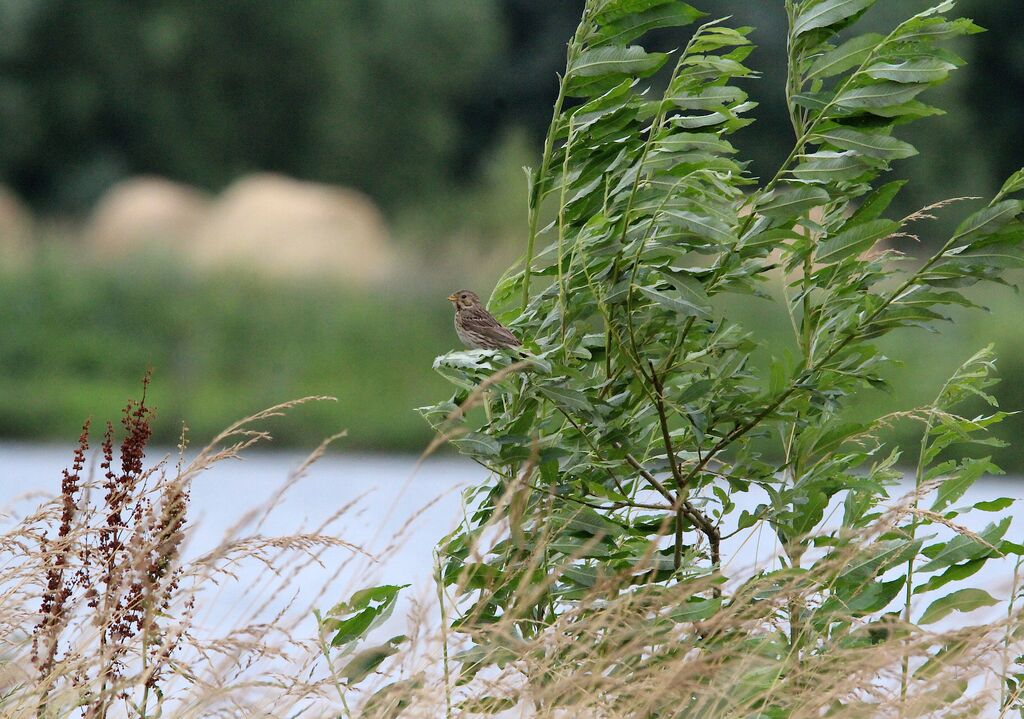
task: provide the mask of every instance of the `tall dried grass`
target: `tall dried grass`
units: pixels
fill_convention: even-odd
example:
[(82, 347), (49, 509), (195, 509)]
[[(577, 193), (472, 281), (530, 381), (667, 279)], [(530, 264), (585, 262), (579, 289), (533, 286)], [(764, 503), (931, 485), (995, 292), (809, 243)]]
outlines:
[[(336, 536), (339, 521), (352, 506), (342, 507), (316, 529), (287, 536), (262, 535), (262, 525), (284, 495), (327, 448), (326, 441), (288, 478), (268, 504), (251, 509), (214, 548), (186, 558), (191, 484), (215, 464), (240, 458), (245, 451), (270, 437), (257, 424), (301, 404), (327, 398), (311, 397), (275, 406), (230, 426), (189, 461), (185, 459), (184, 433), (179, 455), (148, 464), (144, 459), (152, 415), (144, 395), (140, 401), (127, 404), (122, 419), (124, 437), (115, 453), (113, 428), (108, 424), (99, 448), (98, 465), (89, 462), (89, 424), (85, 426), (57, 494), (23, 516), (10, 515), (0, 539), (0, 711), (3, 717), (212, 716), (284, 716), (326, 694), (332, 682), (315, 678), (319, 654), (316, 638), (305, 627), (314, 608), (335, 598), (323, 596), (333, 585), (311, 587), (302, 583), (304, 569), (327, 562), (341, 570), (353, 557), (376, 562), (365, 550)], [(247, 602), (237, 606), (213, 606), (247, 563), (260, 567), (256, 584), (242, 588)], [(208, 618), (231, 616), (230, 626), (210, 626)]]
[[(483, 617), (438, 589), (439, 602), (418, 595), (408, 607), (408, 642), (367, 681), (355, 688), (329, 656), (333, 650), (305, 626), (313, 609), (336, 602), (341, 589), (335, 581), (305, 582), (302, 569), (321, 562), (339, 570), (351, 562), (380, 560), (335, 535), (350, 503), (313, 531), (271, 538), (260, 533), (269, 513), (327, 448), (328, 440), (290, 475), (270, 502), (249, 512), (212, 551), (187, 556), (191, 483), (215, 464), (236, 459), (268, 435), (257, 424), (316, 397), (279, 405), (229, 427), (188, 462), (182, 453), (147, 465), (145, 458), (151, 412), (144, 397), (125, 408), (119, 452), (109, 424), (99, 445), (98, 464), (90, 464), (88, 424), (84, 429), (58, 494), (22, 517), (12, 517), (0, 537), (0, 714), (4, 717), (461, 717), (485, 713), (529, 717), (719, 717), (754, 718), (1010, 717), (999, 708), (1001, 680), (1024, 649), (1019, 600), (1000, 619), (928, 632), (902, 622), (897, 614), (862, 615), (855, 607), (835, 607), (830, 620), (843, 627), (834, 640), (801, 641), (803, 628), (785, 621), (793, 605), (820, 606), (828, 583), (856, 557), (856, 548), (894, 531), (913, 498), (897, 501), (825, 571), (814, 575), (783, 570), (734, 571), (728, 583), (710, 575), (690, 577), (668, 588), (639, 588), (628, 575), (603, 575), (551, 626), (526, 639), (515, 627), (521, 616)], [(240, 564), (260, 566), (260, 581), (246, 589), (245, 607), (217, 607), (221, 586), (236, 581)], [(458, 581), (478, 598), (501, 589), (502, 579), (463, 575)], [(474, 656), (464, 651), (471, 641), (501, 659), (499, 668), (475, 672)], [(511, 536), (507, 512), (486, 536)], [(547, 586), (525, 585), (514, 588), (525, 599)], [(904, 661), (914, 677), (904, 693), (900, 681)], [(1021, 594), (1016, 578), (1006, 577), (1010, 596)], [(454, 632), (437, 618), (458, 619)], [(483, 557), (491, 547), (480, 545), (470, 551)], [(559, 569), (548, 567), (549, 582), (557, 581)], [(542, 549), (526, 561), (543, 562)]]

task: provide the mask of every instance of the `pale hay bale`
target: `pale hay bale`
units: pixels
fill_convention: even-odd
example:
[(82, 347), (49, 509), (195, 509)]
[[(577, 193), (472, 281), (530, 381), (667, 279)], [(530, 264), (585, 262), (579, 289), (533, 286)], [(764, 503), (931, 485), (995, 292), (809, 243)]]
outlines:
[(30, 252), (34, 225), (34, 218), (29, 208), (19, 197), (6, 187), (0, 185), (0, 261), (7, 262), (20, 260), (26, 257)]
[(228, 188), (218, 200), (197, 235), (193, 250), (193, 259), (202, 266), (247, 266), (273, 275), (296, 276), (327, 274), (358, 282), (378, 280), (390, 273), (394, 262), (394, 252), (390, 245), (387, 228), (382, 214), (366, 196), (345, 188), (300, 181), (274, 174), (260, 174), (241, 179)]
[(152, 248), (182, 250), (192, 243), (199, 225), (209, 210), (209, 201), (206, 195), (196, 189), (158, 177), (136, 177), (118, 183), (105, 193), (92, 214), (85, 233), (87, 243), (101, 253), (121, 255)]

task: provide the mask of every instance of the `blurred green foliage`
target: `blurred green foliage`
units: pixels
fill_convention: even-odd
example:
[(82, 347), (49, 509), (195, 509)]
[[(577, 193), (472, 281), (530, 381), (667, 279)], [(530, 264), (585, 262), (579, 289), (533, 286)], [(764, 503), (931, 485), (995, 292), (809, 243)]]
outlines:
[(149, 366), (154, 371), (150, 403), (157, 408), (156, 440), (169, 446), (177, 442), (184, 420), (197, 442), (205, 442), (232, 422), (274, 404), (308, 395), (332, 395), (339, 400), (306, 406), (272, 429), (281, 444), (315, 445), (326, 435), (347, 428), (346, 448), (422, 450), (432, 434), (412, 408), (443, 391), (444, 383), (431, 372), (432, 357), (451, 348), (455, 337), (443, 290), (349, 291), (327, 282), (274, 282), (243, 275), (231, 277), (193, 275), (157, 258), (115, 265), (102, 265), (53, 253), (22, 270), (0, 270), (0, 307), (4, 308), (4, 330), (0, 335), (0, 437), (67, 439), (90, 414), (98, 421), (119, 417), (119, 406), (138, 393), (139, 381)]
[[(279, 402), (307, 395), (333, 395), (339, 400), (306, 406), (272, 428), (278, 444), (310, 446), (334, 431), (348, 429), (345, 448), (420, 452), (432, 438), (429, 428), (413, 410), (445, 393), (447, 384), (430, 369), (434, 357), (458, 346), (444, 288), (404, 283), (405, 290), (350, 290), (326, 281), (284, 282), (238, 274), (229, 277), (191, 273), (158, 257), (106, 265), (51, 251), (24, 268), (0, 268), (0, 307), (4, 307), (4, 330), (0, 335), (0, 437), (67, 440), (90, 415), (99, 421), (117, 417), (122, 403), (138, 393), (138, 383), (148, 366), (153, 369), (152, 404), (157, 408), (156, 439), (167, 446), (176, 443), (184, 421), (197, 442), (204, 442), (235, 420)], [(994, 342), (1002, 381), (994, 390), (1004, 410), (1024, 409), (1024, 332), (1006, 318), (1021, 315), (1021, 296), (1006, 288), (988, 290), (974, 298), (993, 312), (972, 313), (943, 328), (941, 336), (917, 329), (879, 343), (883, 352), (903, 363), (888, 376), (892, 389), (866, 392), (854, 416), (910, 408), (927, 402), (956, 367), (984, 345)], [(734, 298), (725, 309), (745, 326), (757, 328), (761, 372), (766, 372), (770, 358), (794, 350), (792, 328), (763, 300), (753, 303)], [(1024, 435), (1024, 415), (1014, 415), (994, 432), (1014, 445), (995, 454), (998, 464), (1012, 471), (1024, 471), (1024, 453), (1017, 438)], [(918, 427), (896, 424), (893, 435), (907, 447), (919, 437)]]
[(259, 169), (360, 186), (382, 200), (411, 195), (435, 182), (460, 149), (460, 108), (480, 81), (502, 40), (497, 7), (492, 0), (456, 3), (445, 0), (299, 0), (283, 3), (248, 0), (131, 0), (0, 0), (0, 26), (4, 35), (0, 59), (0, 177), (45, 209), (86, 210), (107, 185), (128, 174), (156, 173), (216, 190), (240, 174)]
[[(360, 187), (392, 209), (446, 200), (455, 187), (475, 184), (492, 145), (516, 128), (525, 128), (536, 146), (546, 129), (568, 38), (583, 6), (579, 1), (487, 0), (460, 3), (444, 0), (297, 0), (287, 3), (241, 0), (208, 3), (199, 0), (0, 0), (0, 179), (45, 210), (84, 211), (114, 181), (130, 174), (155, 173), (216, 190), (245, 171), (269, 170)], [(909, 129), (904, 138), (921, 148), (922, 156), (905, 163), (900, 173), (915, 176), (915, 187), (901, 198), (897, 209), (910, 209), (952, 195), (991, 190), (1021, 163), (1019, 129), (1024, 118), (1024, 69), (1019, 28), (1024, 22), (1024, 4), (991, 0), (961, 0), (958, 10), (991, 30), (985, 41), (959, 47), (970, 63), (943, 92), (950, 114)], [(757, 131), (739, 132), (736, 143), (751, 160), (755, 175), (771, 176), (792, 140), (781, 92), (785, 77), (784, 14), (782, 2), (711, 0), (702, 6), (710, 13), (759, 28), (753, 36), (764, 77), (749, 89), (759, 103)], [(863, 21), (865, 29), (885, 27), (896, 17), (928, 6), (928, 0), (894, 0), (876, 5)], [(653, 32), (652, 46), (666, 50), (681, 47), (685, 30)], [(973, 127), (986, 128), (966, 147), (961, 138)]]
[[(955, 308), (949, 311), (951, 322), (937, 323), (937, 332), (916, 328), (878, 339), (877, 345), (881, 353), (895, 361), (895, 365), (881, 374), (887, 386), (864, 391), (851, 405), (845, 420), (866, 421), (886, 413), (904, 411), (931, 403), (945, 382), (959, 366), (984, 347), (993, 343), (996, 357), (996, 384), (990, 391), (1004, 411), (1018, 412), (1024, 408), (1024, 338), (1019, 321), (1024, 300), (1016, 289), (987, 287), (965, 293), (975, 302), (985, 308), (985, 312)], [(725, 297), (719, 301), (719, 308), (754, 332), (754, 338), (761, 346), (755, 354), (755, 373), (767, 377), (772, 358), (796, 357), (797, 350), (792, 328), (781, 313), (774, 310), (769, 304), (782, 301), (779, 284), (773, 281), (767, 289), (770, 296), (755, 303), (743, 296)], [(990, 432), (1009, 444), (1004, 448), (960, 448), (963, 456), (992, 456), (994, 462), (1009, 472), (1018, 474), (1024, 471), (1024, 450), (1019, 439), (1024, 435), (1024, 414), (1014, 414)], [(920, 438), (920, 424), (904, 420), (895, 422), (883, 436), (904, 448), (904, 464), (913, 464)], [(962, 409), (964, 416), (980, 416), (992, 411), (979, 399), (965, 403)], [(1024, 282), (1023, 276), (1009, 278), (1018, 285)], [(766, 439), (765, 451), (772, 451)]]

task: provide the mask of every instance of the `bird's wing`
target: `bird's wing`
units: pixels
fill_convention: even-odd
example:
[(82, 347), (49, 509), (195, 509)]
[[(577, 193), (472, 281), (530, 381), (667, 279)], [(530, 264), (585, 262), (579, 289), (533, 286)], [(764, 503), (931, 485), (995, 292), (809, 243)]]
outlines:
[(505, 346), (517, 346), (521, 344), (518, 338), (485, 310), (481, 308), (475, 308), (463, 312), (463, 319), (466, 329), (498, 347)]

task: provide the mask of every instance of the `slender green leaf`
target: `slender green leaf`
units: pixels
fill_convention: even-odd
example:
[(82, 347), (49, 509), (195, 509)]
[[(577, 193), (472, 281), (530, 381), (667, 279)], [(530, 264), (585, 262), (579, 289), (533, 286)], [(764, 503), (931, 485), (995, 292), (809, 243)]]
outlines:
[(999, 193), (1000, 197), (1017, 193), (1024, 189), (1024, 169), (1020, 169), (1011, 175), (1004, 183)]
[(698, 236), (710, 238), (720, 243), (727, 243), (735, 239), (729, 227), (723, 221), (686, 211), (672, 210), (665, 213), (665, 215), (681, 226)]
[(628, 13), (615, 20), (609, 21), (604, 17), (598, 16), (597, 21), (601, 26), (597, 33), (589, 39), (590, 47), (597, 47), (603, 45), (623, 45), (654, 29), (669, 27), (677, 27), (689, 25), (706, 14), (685, 3), (675, 2), (660, 3), (643, 11)]
[(847, 151), (839, 153), (828, 151), (822, 151), (804, 156), (801, 162), (791, 173), (797, 178), (807, 182), (826, 184), (850, 180), (857, 178), (864, 174), (868, 169), (863, 158), (855, 153)]
[(926, 85), (897, 83), (890, 81), (885, 81), (847, 90), (836, 98), (836, 104), (843, 107), (854, 109), (874, 109), (901, 105), (910, 101), (928, 87)]
[(713, 616), (720, 609), (723, 600), (720, 598), (713, 598), (711, 599), (691, 599), (677, 606), (668, 616), (674, 621), (678, 623), (705, 621)]
[(793, 35), (798, 36), (813, 30), (832, 26), (853, 16), (865, 10), (874, 4), (875, 0), (825, 0), (813, 5), (796, 17), (793, 27)]
[(423, 673), (419, 673), (411, 678), (391, 683), (386, 685), (371, 695), (364, 705), (361, 716), (376, 719), (396, 719), (412, 704), (415, 693), (422, 688), (424, 681)]
[(695, 55), (714, 52), (725, 47), (746, 46), (752, 43), (746, 36), (753, 28), (733, 28), (717, 25), (706, 29), (691, 41), (690, 48), (691, 54)]
[(677, 3), (680, 0), (604, 0), (596, 5), (599, 9), (593, 20), (600, 25), (604, 25), (619, 21), (634, 15), (640, 14), (656, 8)]
[(924, 550), (925, 555), (932, 559), (920, 567), (920, 571), (925, 572), (935, 571), (949, 566), (981, 557), (992, 553), (1010, 526), (1011, 518), (1007, 517), (997, 523), (989, 524), (982, 532), (978, 533), (978, 540), (971, 536), (959, 535), (945, 543), (933, 545)]
[(960, 581), (974, 575), (985, 565), (989, 558), (984, 557), (948, 567), (943, 573), (932, 576), (924, 583), (914, 588), (913, 594), (921, 594), (933, 591), (953, 581)]
[(866, 197), (861, 205), (846, 223), (849, 227), (877, 219), (884, 213), (898, 193), (907, 181), (903, 180), (898, 180), (883, 185)]
[(851, 595), (843, 591), (843, 586), (838, 587), (837, 599), (841, 601), (845, 609), (856, 617), (881, 611), (887, 607), (890, 603), (900, 592), (905, 585), (906, 577), (898, 577), (892, 580), (884, 582), (875, 581), (857, 589)]
[(693, 402), (705, 396), (714, 385), (714, 381), (705, 379), (703, 380), (698, 380), (688, 385), (681, 394), (675, 397), (675, 401), (681, 405)]
[(539, 386), (540, 392), (553, 402), (557, 406), (570, 412), (581, 411), (592, 411), (593, 408), (586, 395), (578, 390), (566, 387), (552, 386)]
[(953, 476), (945, 479), (939, 487), (936, 499), (932, 506), (931, 511), (940, 512), (957, 500), (983, 475), (1000, 473), (999, 468), (990, 462), (988, 457), (980, 459), (970, 459), (964, 460), (963, 464)]
[(894, 39), (903, 42), (933, 42), (976, 33), (983, 32), (982, 28), (965, 18), (948, 21), (940, 17), (923, 18), (923, 12), (917, 19), (904, 23), (900, 32), (895, 35)]
[(883, 39), (879, 34), (871, 33), (855, 37), (842, 44), (833, 50), (826, 52), (815, 60), (807, 74), (807, 79), (826, 78), (834, 76), (852, 68), (860, 66)]
[(588, 507), (579, 506), (558, 513), (551, 519), (570, 532), (591, 536), (618, 536), (623, 534), (624, 530), (620, 525), (610, 521)]
[(874, 79), (883, 80), (890, 80), (900, 83), (923, 83), (934, 82), (945, 79), (951, 70), (957, 69), (955, 65), (937, 57), (924, 57), (905, 60), (898, 63), (877, 63), (865, 70), (865, 74)]
[(661, 152), (688, 152), (697, 150), (709, 153), (732, 154), (737, 152), (736, 148), (729, 142), (712, 133), (678, 133), (656, 140), (653, 146), (654, 150)]
[(501, 450), (501, 445), (493, 438), (485, 434), (476, 432), (470, 432), (457, 439), (453, 440), (454, 444), (469, 454), (480, 457), (493, 457), (498, 455)]
[[(1010, 269), (1024, 267), (1024, 248), (1008, 248), (1002, 252), (986, 250), (971, 251), (969, 245), (960, 249), (968, 250), (962, 253), (948, 253), (949, 259), (942, 264), (956, 267), (956, 271), (961, 277), (973, 274), (984, 276), (984, 272), (994, 270), (998, 268)], [(981, 268), (975, 273), (969, 273), (969, 268)]]
[(653, 300), (660, 305), (677, 313), (684, 317), (707, 317), (709, 313), (706, 308), (697, 305), (683, 298), (678, 298), (670, 296), (660, 291), (646, 287), (637, 288), (645, 295)]
[(816, 261), (822, 263), (832, 263), (860, 253), (868, 249), (880, 240), (896, 232), (899, 228), (899, 223), (883, 219), (879, 219), (856, 225), (845, 230), (819, 244), (816, 253)]
[(663, 53), (648, 53), (642, 47), (636, 46), (620, 47), (608, 46), (593, 49), (583, 52), (568, 69), (568, 79), (601, 77), (609, 74), (639, 76), (645, 76), (656, 71), (668, 57)]
[(814, 137), (815, 141), (821, 140), (833, 145), (842, 150), (851, 150), (868, 156), (886, 160), (903, 159), (917, 154), (917, 150), (910, 144), (886, 134), (865, 132), (842, 127), (836, 127), (819, 133)]
[(955, 611), (960, 612), (968, 612), (982, 607), (993, 606), (999, 602), (985, 591), (977, 588), (967, 588), (952, 593), (932, 603), (919, 620), (919, 624), (929, 624), (940, 620)]
[(790, 189), (775, 191), (761, 202), (757, 208), (758, 212), (774, 219), (798, 217), (810, 209), (825, 204), (830, 198), (829, 193), (821, 187), (813, 186), (802, 186)]
[(343, 646), (361, 638), (389, 617), (395, 605), (399, 591), (409, 585), (383, 585), (358, 591), (346, 602), (340, 603), (331, 609), (323, 621), (324, 627), (336, 634), (331, 641), (333, 647)]
[(862, 548), (858, 556), (845, 563), (837, 581), (852, 584), (862, 584), (870, 580), (890, 567), (905, 561), (909, 558), (915, 556), (921, 544), (920, 540), (911, 541), (907, 540), (884, 540)]
[(993, 500), (978, 502), (973, 505), (973, 508), (981, 511), (992, 512), (1001, 511), (1013, 505), (1015, 501), (1014, 499), (1006, 497), (1003, 497)]
[(386, 644), (372, 647), (362, 650), (353, 655), (351, 660), (337, 673), (343, 678), (348, 686), (354, 686), (374, 672), (388, 657), (392, 656), (400, 651), (400, 645), (408, 638), (403, 635), (399, 635), (388, 640)]
[(679, 293), (682, 299), (701, 309), (706, 317), (710, 317), (711, 311), (711, 300), (701, 282), (690, 274), (669, 268), (661, 268), (660, 273), (667, 277), (669, 281)]
[(711, 111), (746, 100), (747, 94), (739, 88), (732, 86), (712, 86), (701, 89), (698, 93), (680, 92), (670, 96), (670, 101), (682, 110), (704, 110)]
[(348, 602), (340, 605), (330, 611), (335, 612), (339, 606), (349, 610), (356, 609), (360, 609), (369, 606), (371, 602), (379, 602), (386, 603), (394, 601), (401, 589), (408, 587), (410, 585), (385, 585), (368, 588), (360, 590), (354, 593)]
[(336, 647), (343, 645), (361, 638), (364, 634), (368, 632), (373, 620), (378, 614), (377, 609), (366, 609), (357, 613), (348, 619), (340, 622), (334, 627), (336, 631), (335, 635), (332, 639), (331, 644)]
[(976, 239), (991, 235), (1004, 227), (1022, 211), (1022, 202), (1018, 200), (1005, 200), (993, 206), (985, 208), (971, 215), (959, 225), (954, 235), (958, 239)]

